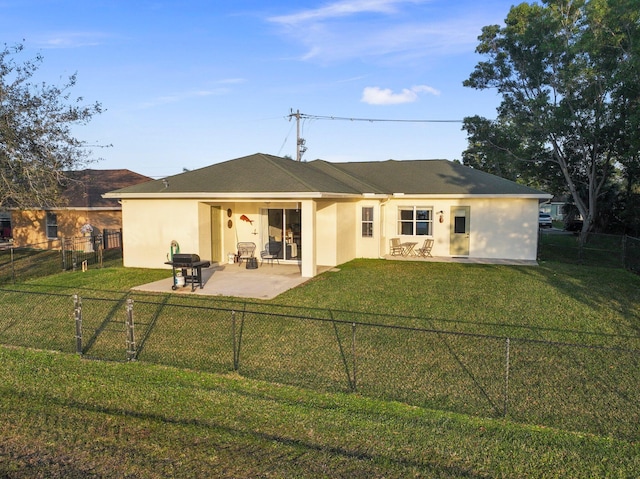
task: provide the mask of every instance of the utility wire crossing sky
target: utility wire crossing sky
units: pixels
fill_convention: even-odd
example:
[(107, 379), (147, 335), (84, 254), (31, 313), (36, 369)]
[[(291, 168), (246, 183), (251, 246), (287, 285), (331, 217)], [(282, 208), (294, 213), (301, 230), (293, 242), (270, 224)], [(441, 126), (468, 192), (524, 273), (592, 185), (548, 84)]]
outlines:
[(304, 160), (322, 159), (330, 162), (420, 159), (459, 159), (468, 142), (459, 122), (467, 116), (480, 115), (493, 118), (500, 100), (495, 91), (474, 91), (461, 85), (482, 58), (475, 51), (483, 25), (502, 24), (513, 2), (501, 0), (337, 0), (315, 1), (202, 0), (166, 1), (6, 0), (0, 3), (0, 27), (5, 45), (21, 43), (26, 47), (16, 60), (26, 61), (41, 53), (44, 59), (36, 80), (60, 86), (72, 74), (77, 73), (77, 83), (70, 93), (87, 103), (100, 102), (106, 111), (86, 125), (76, 127), (76, 136), (91, 145), (113, 146), (93, 149), (96, 162), (89, 167), (102, 169), (125, 168), (153, 177), (162, 177), (259, 152), (296, 158), (296, 124), (288, 115), (293, 111), (301, 112), (300, 135), (305, 141)]

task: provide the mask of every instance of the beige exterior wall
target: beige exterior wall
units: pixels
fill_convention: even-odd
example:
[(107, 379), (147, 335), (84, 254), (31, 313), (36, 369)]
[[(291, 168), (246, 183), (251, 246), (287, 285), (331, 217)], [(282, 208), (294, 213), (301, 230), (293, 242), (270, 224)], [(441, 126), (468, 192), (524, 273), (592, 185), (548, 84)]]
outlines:
[(537, 259), (538, 231), (538, 200), (513, 199), (509, 201), (491, 200), (477, 200), (470, 202), (471, 208), (471, 249), (470, 256), (482, 258), (500, 258), (533, 260)]
[(333, 266), (337, 264), (337, 249), (336, 245), (337, 229), (336, 219), (337, 211), (337, 203), (326, 201), (316, 201), (316, 242), (318, 246), (317, 255), (317, 261), (319, 265)]
[(350, 260), (356, 257), (357, 243), (354, 233), (354, 226), (357, 222), (356, 215), (356, 203), (351, 201), (335, 202), (326, 200), (317, 202), (316, 227), (316, 236), (319, 247), (317, 253), (317, 264), (324, 266), (335, 266)]
[[(470, 206), (470, 232), (469, 257), (476, 258), (511, 259), (535, 260), (537, 255), (538, 225), (538, 199), (506, 199), (502, 198), (464, 199), (451, 200), (411, 198), (392, 199), (384, 205), (383, 218), (384, 253), (388, 255), (390, 238), (400, 237), (401, 241), (412, 241), (421, 246), (425, 238), (424, 236), (403, 236), (398, 234), (398, 207), (403, 206), (419, 206), (432, 208), (434, 213), (433, 232), (434, 246), (431, 255), (446, 257), (450, 256), (449, 250), (451, 235), (451, 224), (450, 209), (455, 206)], [(441, 210), (443, 222), (439, 221)]]
[[(403, 197), (390, 199), (335, 200), (269, 201), (234, 201), (214, 202), (195, 199), (181, 200), (123, 200), (123, 229), (124, 265), (132, 267), (169, 268), (165, 263), (173, 240), (179, 242), (181, 253), (196, 253), (204, 260), (212, 260), (212, 228), (218, 228), (222, 263), (237, 250), (237, 243), (247, 241), (256, 243), (256, 255), (258, 259), (267, 239), (263, 213), (266, 208), (277, 209), (302, 208), (302, 249), (301, 272), (304, 277), (315, 276), (318, 266), (335, 266), (356, 258), (379, 258), (389, 253), (389, 238), (399, 237), (404, 241), (415, 241), (421, 246), (425, 236), (402, 236), (398, 235), (398, 206), (418, 206), (430, 208), (434, 211), (432, 256), (449, 256), (451, 229), (450, 211), (453, 206), (469, 206), (470, 212), (469, 258), (520, 259), (535, 260), (537, 255), (538, 215), (538, 199), (475, 198), (463, 199), (432, 199)], [(374, 238), (362, 238), (362, 206), (374, 207)], [(220, 225), (211, 225), (211, 206), (220, 206)], [(242, 215), (252, 221), (241, 220)]]
[(314, 277), (317, 273), (317, 268), (318, 262), (317, 255), (320, 248), (317, 236), (318, 227), (317, 226), (317, 203), (313, 200), (306, 200), (301, 203), (302, 210), (301, 225), (302, 242), (303, 248), (301, 266), (301, 277)]
[[(57, 217), (58, 231), (57, 238), (70, 238), (82, 236), (81, 229), (87, 223), (94, 227), (94, 234), (98, 234), (104, 229), (120, 229), (122, 225), (122, 213), (118, 210), (107, 211), (103, 210), (53, 210)], [(59, 248), (59, 242), (54, 239), (47, 237), (46, 218), (46, 210), (34, 210), (32, 211), (13, 211), (12, 216), (12, 233), (15, 246), (31, 246), (44, 249)]]
[[(212, 229), (217, 227), (221, 240), (219, 250), (221, 262), (226, 262), (229, 254), (236, 254), (238, 242), (252, 242), (256, 244), (255, 254), (257, 258), (268, 240), (262, 212), (266, 209), (290, 209), (302, 205), (304, 222), (304, 202), (268, 201), (229, 201), (219, 202), (194, 199), (176, 200), (129, 200), (122, 200), (123, 208), (123, 233), (124, 265), (130, 267), (171, 268), (164, 264), (170, 251), (171, 241), (178, 241), (181, 253), (197, 253), (202, 260), (212, 261)], [(303, 238), (303, 261), (311, 261), (313, 250), (306, 245), (315, 238), (307, 236)], [(220, 207), (220, 224), (212, 225), (211, 209), (214, 205)], [(251, 221), (242, 220), (243, 215)]]
[(354, 235), (354, 228), (359, 230), (359, 220), (356, 214), (357, 207), (357, 203), (352, 201), (342, 202), (337, 204), (337, 216), (335, 220), (337, 224), (336, 249), (337, 251), (336, 262), (330, 266), (341, 264), (355, 258), (357, 253), (357, 239)]
[(124, 265), (130, 267), (159, 268), (169, 268), (164, 263), (168, 258), (173, 240), (178, 242), (181, 253), (193, 253), (200, 254), (202, 259), (208, 259), (210, 252), (200, 250), (200, 238), (198, 228), (200, 223), (198, 202), (191, 200), (156, 201), (152, 200), (122, 200), (123, 214), (123, 251)]

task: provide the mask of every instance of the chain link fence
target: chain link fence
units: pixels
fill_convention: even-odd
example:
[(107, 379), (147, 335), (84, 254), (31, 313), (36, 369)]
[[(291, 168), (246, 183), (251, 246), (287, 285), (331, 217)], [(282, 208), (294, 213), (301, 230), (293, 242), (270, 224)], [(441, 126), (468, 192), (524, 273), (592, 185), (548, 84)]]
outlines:
[(539, 237), (539, 259), (543, 261), (556, 261), (560, 262), (627, 269), (636, 273), (640, 273), (640, 238), (616, 235), (590, 233), (582, 234), (541, 230)]
[[(5, 310), (0, 320), (0, 344), (75, 352), (87, 358), (121, 361), (134, 360), (217, 373), (235, 372), (245, 377), (329, 392), (353, 392), (370, 397), (400, 401), (414, 405), (485, 417), (506, 418), (520, 422), (618, 437), (634, 441), (640, 440), (640, 337), (615, 335), (591, 335), (588, 342), (562, 342), (520, 337), (508, 337), (382, 324), (378, 316), (345, 311), (309, 310), (254, 303), (219, 302), (219, 307), (179, 304), (180, 298), (132, 296), (107, 299), (0, 289), (0, 302)], [(416, 323), (429, 324), (428, 318), (411, 318)]]
[(640, 274), (640, 238), (625, 236), (625, 239), (623, 243), (624, 257), (624, 264), (625, 268), (637, 274)]
[(74, 270), (91, 267), (102, 267), (106, 261), (122, 261), (122, 234), (120, 230), (104, 230), (102, 234), (88, 237), (64, 238), (18, 247), (8, 242), (0, 243), (0, 283), (13, 283), (26, 280), (35, 276), (41, 276), (58, 273), (61, 271)]

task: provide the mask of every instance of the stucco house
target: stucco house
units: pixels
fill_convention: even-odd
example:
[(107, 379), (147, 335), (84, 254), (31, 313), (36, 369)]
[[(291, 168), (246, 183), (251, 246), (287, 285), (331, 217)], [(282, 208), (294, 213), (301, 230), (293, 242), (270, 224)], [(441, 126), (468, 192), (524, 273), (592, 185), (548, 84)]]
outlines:
[(171, 250), (171, 242), (178, 242), (181, 253), (194, 253), (211, 262), (227, 262), (228, 255), (236, 253), (239, 241), (256, 243), (256, 256), (269, 245), (276, 251), (281, 262), (299, 263), (303, 277), (315, 277), (319, 266), (335, 266), (355, 258), (382, 258), (388, 255), (391, 237), (422, 244), (425, 238), (434, 238), (433, 256), (536, 260), (539, 203), (552, 197), (545, 193), (447, 160), (432, 160), (332, 163), (321, 160), (304, 162), (259, 153), (106, 193), (104, 198), (119, 199), (122, 205), (124, 264), (131, 267), (162, 268)]
[(228, 255), (236, 253), (239, 241), (256, 243), (256, 257), (268, 244), (275, 245), (280, 261), (300, 264), (302, 277), (315, 277), (318, 266), (335, 266), (356, 258), (382, 258), (388, 255), (391, 237), (422, 244), (425, 238), (434, 238), (433, 256), (536, 260), (539, 203), (552, 197), (546, 193), (447, 160), (432, 160), (332, 163), (321, 160), (303, 162), (259, 153), (106, 193), (105, 198), (119, 199), (122, 205), (124, 264), (131, 267), (162, 268), (170, 253), (172, 242), (177, 242), (182, 253), (194, 253), (212, 262), (227, 262)]
[(122, 226), (121, 206), (117, 198), (103, 198), (104, 193), (112, 190), (150, 181), (149, 177), (124, 169), (100, 170), (94, 168), (65, 173), (71, 180), (61, 193), (63, 206), (44, 209), (37, 208), (25, 210), (16, 209), (9, 212), (11, 220), (11, 234), (14, 246), (31, 246), (44, 249), (60, 248), (60, 238), (70, 238), (82, 236), (87, 233), (95, 235), (105, 230), (120, 230)]

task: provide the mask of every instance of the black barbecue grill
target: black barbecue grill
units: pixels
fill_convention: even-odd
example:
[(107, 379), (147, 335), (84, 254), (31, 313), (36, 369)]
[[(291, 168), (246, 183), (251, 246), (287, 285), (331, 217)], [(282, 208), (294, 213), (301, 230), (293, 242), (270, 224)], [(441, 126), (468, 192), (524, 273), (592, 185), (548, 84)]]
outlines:
[(202, 269), (210, 266), (210, 261), (201, 261), (199, 256), (196, 254), (173, 254), (172, 261), (164, 263), (172, 266), (173, 276), (173, 280), (172, 289), (175, 290), (178, 288), (178, 270), (180, 270), (181, 275), (184, 279), (183, 287), (188, 284), (192, 284), (192, 292), (195, 291), (196, 284), (198, 284), (201, 290), (203, 288)]

